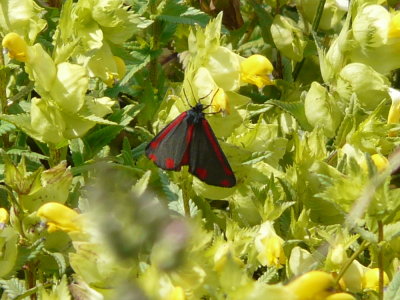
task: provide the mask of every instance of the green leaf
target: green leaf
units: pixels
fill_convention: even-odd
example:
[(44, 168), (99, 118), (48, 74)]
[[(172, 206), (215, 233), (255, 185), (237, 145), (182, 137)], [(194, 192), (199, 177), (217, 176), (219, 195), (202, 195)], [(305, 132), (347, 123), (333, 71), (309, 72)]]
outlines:
[(49, 157), (38, 153), (32, 152), (28, 150), (18, 149), (11, 149), (6, 152), (9, 155), (14, 155), (23, 156), (27, 158), (35, 161), (44, 160), (48, 160), (49, 158)]
[(75, 139), (71, 139), (69, 142), (69, 146), (74, 164), (75, 168), (77, 166), (83, 165), (85, 161), (84, 156), (84, 148), (85, 150), (84, 142), (79, 138)]
[(397, 272), (393, 278), (391, 282), (387, 288), (386, 288), (384, 296), (384, 300), (400, 300), (400, 272)]
[(2, 287), (9, 298), (14, 299), (25, 292), (26, 290), (24, 281), (16, 278), (11, 278), (13, 279), (5, 280), (0, 280), (0, 286)]
[(263, 38), (265, 43), (272, 45), (274, 45), (274, 44), (271, 33), (271, 26), (273, 22), (273, 16), (268, 12), (256, 1), (255, 0), (251, 0), (250, 3), (253, 7), (255, 13), (256, 13), (259, 23), (259, 25), (261, 29), (261, 34)]
[(13, 124), (6, 121), (1, 121), (0, 126), (0, 136), (2, 135), (11, 133), (11, 132), (15, 131), (16, 127)]
[(181, 1), (177, 0), (168, 0), (163, 8), (161, 12), (157, 17), (157, 19), (172, 23), (181, 24), (193, 25), (198, 24), (203, 27), (206, 26), (210, 19), (208, 15), (201, 11), (197, 9), (192, 7), (188, 7), (181, 4)]
[(149, 169), (135, 184), (132, 188), (133, 193), (134, 191), (135, 196), (139, 197), (143, 195), (143, 194), (146, 190), (148, 185), (151, 173), (151, 172)]
[(313, 127), (309, 124), (305, 114), (304, 103), (300, 102), (287, 102), (276, 100), (269, 100), (267, 103), (278, 107), (282, 109), (290, 114), (297, 120), (299, 124), (303, 129), (307, 131), (311, 131)]
[(64, 274), (65, 274), (66, 268), (67, 266), (65, 258), (61, 253), (47, 251), (46, 249), (43, 249), (43, 252), (52, 257), (56, 262), (58, 266), (59, 270), (59, 274), (60, 276)]
[(148, 54), (144, 54), (138, 51), (133, 51), (129, 54), (131, 54), (131, 56), (135, 58), (135, 61), (132, 65), (131, 63), (128, 67), (128, 71), (129, 70), (122, 80), (120, 81), (119, 85), (126, 85), (135, 74), (136, 73), (142, 69), (150, 62), (151, 58), (152, 57)]
[(90, 145), (91, 155), (94, 155), (111, 142), (124, 128), (124, 126), (127, 126), (140, 111), (143, 106), (141, 105), (128, 105), (109, 116), (109, 120), (118, 124), (117, 126), (107, 126), (93, 131), (87, 134), (83, 139), (85, 145)]

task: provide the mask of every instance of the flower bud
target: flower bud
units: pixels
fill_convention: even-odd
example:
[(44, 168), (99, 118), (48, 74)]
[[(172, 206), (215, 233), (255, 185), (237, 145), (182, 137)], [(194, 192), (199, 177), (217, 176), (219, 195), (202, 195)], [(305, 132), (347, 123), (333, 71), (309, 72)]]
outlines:
[(305, 107), (305, 114), (308, 121), (311, 125), (315, 127), (319, 126), (324, 129), (324, 134), (328, 137), (334, 137), (336, 130), (340, 124), (343, 115), (338, 105), (336, 100), (333, 95), (328, 92), (324, 87), (317, 82), (313, 82), (306, 96), (304, 105)]
[(354, 19), (352, 27), (353, 29), (353, 35), (356, 41), (365, 47), (379, 47), (386, 44), (388, 36), (388, 30), (391, 17), (389, 12), (381, 5), (368, 5), (363, 7)]
[(295, 61), (301, 61), (303, 57), (303, 52), (306, 45), (307, 44), (303, 35), (302, 31), (293, 20), (287, 17), (280, 15), (276, 15), (273, 21), (271, 28), (271, 33), (275, 44), (278, 49), (286, 56), (291, 59)]
[(350, 63), (343, 68), (340, 72), (337, 84), (337, 91), (340, 96), (345, 99), (350, 99), (351, 95), (355, 93), (361, 106), (365, 109), (370, 110), (374, 110), (378, 104), (389, 97), (388, 92), (389, 81), (385, 76), (377, 72), (371, 67), (361, 63)]

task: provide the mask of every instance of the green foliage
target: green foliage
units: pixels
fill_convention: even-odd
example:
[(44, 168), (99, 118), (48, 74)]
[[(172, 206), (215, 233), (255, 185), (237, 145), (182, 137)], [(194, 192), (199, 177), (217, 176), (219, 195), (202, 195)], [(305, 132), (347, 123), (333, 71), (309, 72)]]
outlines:
[[(64, 1), (0, 0), (0, 34), (2, 43), (0, 78), (0, 299), (41, 299), (45, 300), (88, 299), (226, 299), (325, 300), (333, 287), (360, 299), (399, 299), (400, 213), (399, 152), (400, 112), (399, 59), (400, 15), (395, 11), (396, 1), (271, 1), (90, 0)], [(148, 141), (178, 115), (199, 101), (206, 107), (205, 114), (236, 176), (237, 184), (232, 188), (210, 186), (190, 174), (186, 165), (178, 172), (160, 170), (144, 154)], [(326, 287), (322, 281), (299, 283), (316, 270), (322, 271), (330, 279)], [(386, 283), (376, 275), (380, 272), (389, 278)]]

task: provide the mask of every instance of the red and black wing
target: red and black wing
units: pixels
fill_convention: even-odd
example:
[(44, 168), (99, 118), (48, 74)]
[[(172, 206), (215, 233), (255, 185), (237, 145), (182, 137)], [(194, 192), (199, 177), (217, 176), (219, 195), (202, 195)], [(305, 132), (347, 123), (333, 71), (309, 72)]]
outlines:
[(180, 170), (182, 165), (187, 165), (189, 157), (189, 147), (193, 132), (193, 124), (188, 124), (187, 119), (187, 112), (183, 112), (160, 132), (155, 137), (147, 146), (145, 150), (145, 155), (159, 167), (165, 170)]
[(201, 180), (210, 185), (225, 187), (233, 187), (236, 183), (236, 179), (232, 170), (207, 120), (202, 118), (199, 123), (194, 125), (194, 130), (190, 145), (189, 166), (189, 172), (197, 177)]

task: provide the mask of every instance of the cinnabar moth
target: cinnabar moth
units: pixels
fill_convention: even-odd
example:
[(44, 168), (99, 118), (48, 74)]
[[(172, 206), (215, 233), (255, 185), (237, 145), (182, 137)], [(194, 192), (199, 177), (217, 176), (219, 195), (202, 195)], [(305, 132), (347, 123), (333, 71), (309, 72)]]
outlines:
[(145, 152), (147, 157), (155, 163), (159, 167), (165, 170), (179, 171), (183, 165), (189, 165), (189, 172), (207, 184), (222, 187), (233, 187), (236, 183), (236, 179), (232, 170), (208, 122), (204, 116), (203, 110), (208, 107), (198, 103), (189, 110), (182, 113), (161, 131), (154, 138), (147, 146)]

